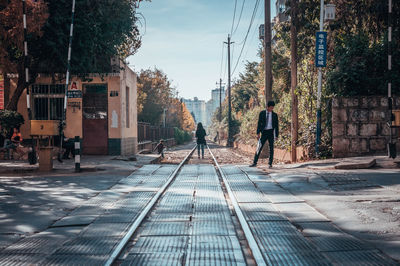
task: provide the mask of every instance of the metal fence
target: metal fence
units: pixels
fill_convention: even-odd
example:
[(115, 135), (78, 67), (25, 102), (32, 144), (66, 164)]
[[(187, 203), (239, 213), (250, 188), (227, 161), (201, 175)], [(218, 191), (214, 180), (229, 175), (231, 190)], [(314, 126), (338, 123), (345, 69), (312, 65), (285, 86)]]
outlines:
[(169, 127), (155, 126), (148, 123), (142, 122), (138, 122), (138, 142), (140, 143), (149, 141), (154, 142), (158, 141), (161, 139), (169, 139), (174, 138), (174, 129), (173, 127)]

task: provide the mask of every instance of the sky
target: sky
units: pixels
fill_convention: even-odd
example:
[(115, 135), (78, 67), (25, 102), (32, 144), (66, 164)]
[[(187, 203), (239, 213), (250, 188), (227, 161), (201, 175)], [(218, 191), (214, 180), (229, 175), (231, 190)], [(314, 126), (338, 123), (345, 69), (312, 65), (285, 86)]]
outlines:
[[(136, 54), (128, 58), (129, 65), (136, 71), (157, 67), (165, 73), (179, 93), (178, 97), (189, 98), (197, 97), (202, 100), (209, 100), (211, 96), (211, 90), (216, 88), (216, 83), (221, 78), (227, 83), (227, 46), (223, 44), (231, 32), (235, 6), (235, 0), (153, 0), (149, 2), (142, 2), (137, 12), (142, 14), (145, 18), (145, 24), (142, 20), (142, 46)], [(251, 19), (257, 0), (241, 0), (237, 0), (236, 15), (231, 42), (236, 42), (231, 46), (232, 56), (232, 79), (235, 79), (244, 68), (245, 61), (260, 61), (258, 53), (261, 43), (258, 37), (258, 26), (264, 22), (264, 1), (261, 0), (245, 45), (241, 57), (239, 57), (243, 41), (249, 28)], [(275, 16), (275, 0), (271, 0), (272, 16)], [(243, 1), (244, 5), (242, 17), (239, 21)], [(233, 72), (236, 65), (237, 69)]]

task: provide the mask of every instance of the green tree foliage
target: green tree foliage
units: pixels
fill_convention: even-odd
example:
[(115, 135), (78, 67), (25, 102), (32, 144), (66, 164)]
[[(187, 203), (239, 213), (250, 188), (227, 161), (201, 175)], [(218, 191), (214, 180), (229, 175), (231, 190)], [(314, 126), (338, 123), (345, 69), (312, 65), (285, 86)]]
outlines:
[(245, 72), (239, 74), (239, 79), (235, 83), (232, 89), (232, 106), (233, 110), (237, 113), (243, 113), (255, 106), (259, 106), (259, 100), (258, 95), (259, 89), (257, 85), (259, 76), (258, 67), (258, 63), (254, 62), (247, 62), (245, 66)]
[(162, 124), (164, 109), (166, 110), (166, 125), (179, 128), (189, 132), (195, 129), (195, 124), (194, 119), (190, 114), (190, 113), (184, 104), (176, 97), (176, 91), (174, 87), (172, 87), (171, 83), (166, 74), (159, 69), (155, 68), (154, 70), (149, 69), (141, 71), (138, 77), (138, 113), (139, 121), (147, 122), (156, 125)]
[[(156, 68), (153, 70), (149, 69), (147, 70), (143, 70), (139, 73), (138, 80), (138, 89), (139, 95), (147, 95), (144, 97), (140, 96), (138, 100), (138, 105), (143, 106), (141, 112), (138, 113), (139, 121), (147, 122), (156, 125), (163, 123), (162, 122), (163, 109), (168, 109), (172, 98), (176, 90), (171, 86), (171, 83), (168, 79), (167, 75), (160, 70)], [(143, 102), (140, 101), (144, 98)]]
[[(76, 0), (73, 41), (72, 46), (71, 73), (83, 76), (88, 73), (106, 73), (111, 71), (110, 60), (111, 56), (119, 56), (122, 60), (136, 52), (141, 44), (134, 5), (143, 0), (111, 0), (107, 1), (85, 0)], [(28, 47), (29, 53), (30, 83), (34, 82), (38, 73), (58, 74), (66, 72), (71, 17), (72, 1), (68, 0), (43, 0), (39, 1), (27, 0), (28, 10)], [(13, 0), (11, 1), (0, 1), (1, 18), (5, 14), (9, 16), (4, 19), (0, 19), (0, 33), (6, 28), (16, 29), (14, 34), (10, 35), (6, 42), (0, 41), (0, 50), (2, 57), (15, 65), (14, 69), (5, 69), (5, 73), (19, 73), (19, 81), (24, 79), (23, 61), (22, 22), (22, 12), (21, 1)], [(25, 88), (24, 83), (20, 81), (7, 107), (9, 109), (16, 110), (19, 98)], [(0, 67), (8, 67), (9, 64), (2, 63)], [(9, 21), (14, 25), (5, 25)], [(16, 9), (14, 13), (10, 11)]]
[(3, 137), (8, 138), (10, 138), (13, 132), (14, 127), (15, 128), (19, 128), (23, 123), (24, 125), (24, 119), (22, 115), (21, 114), (14, 111), (6, 110), (1, 110), (0, 113), (0, 133)]

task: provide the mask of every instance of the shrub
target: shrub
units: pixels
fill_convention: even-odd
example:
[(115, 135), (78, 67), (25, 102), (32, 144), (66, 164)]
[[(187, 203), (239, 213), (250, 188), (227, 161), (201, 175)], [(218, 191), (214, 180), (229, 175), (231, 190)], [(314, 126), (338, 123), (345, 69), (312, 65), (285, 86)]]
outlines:
[(1, 110), (0, 113), (0, 128), (1, 126), (0, 133), (1, 135), (6, 138), (10, 138), (13, 132), (14, 127), (15, 128), (19, 128), (23, 123), (24, 125), (24, 120), (23, 116), (19, 113), (15, 111), (7, 110)]

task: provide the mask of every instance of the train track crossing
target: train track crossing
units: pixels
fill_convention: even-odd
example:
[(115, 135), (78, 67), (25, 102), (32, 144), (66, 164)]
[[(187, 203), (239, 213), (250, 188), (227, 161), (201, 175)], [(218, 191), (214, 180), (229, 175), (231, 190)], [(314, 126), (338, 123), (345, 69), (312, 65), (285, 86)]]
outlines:
[(2, 265), (181, 265), (348, 265), (350, 260), (356, 265), (398, 265), (375, 248), (341, 231), (325, 217), (303, 201), (286, 192), (258, 169), (234, 165), (220, 165), (217, 158), (214, 154), (215, 146), (211, 145), (207, 150), (208, 154), (207, 159), (199, 161), (192, 157), (196, 147), (192, 147), (179, 164), (146, 165), (120, 181), (108, 191), (101, 193), (70, 213), (68, 217), (55, 222), (49, 230), (57, 230), (76, 227), (83, 228), (67, 238), (48, 239), (45, 231), (33, 237), (28, 237), (1, 251), (0, 258)]

